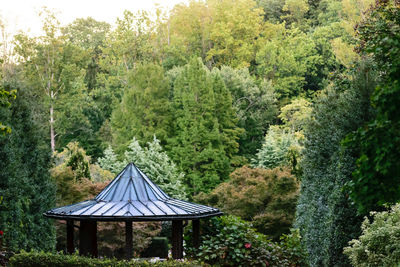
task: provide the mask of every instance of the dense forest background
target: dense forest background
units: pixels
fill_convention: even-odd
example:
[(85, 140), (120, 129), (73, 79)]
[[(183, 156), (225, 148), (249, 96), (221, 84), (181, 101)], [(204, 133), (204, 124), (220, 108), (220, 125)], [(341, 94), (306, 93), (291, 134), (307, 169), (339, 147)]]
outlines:
[[(308, 264), (315, 266), (347, 266), (349, 262), (342, 252), (347, 243), (360, 235), (362, 216), (373, 210), (381, 210), (384, 203), (395, 203), (400, 197), (398, 182), (399, 136), (398, 88), (399, 58), (398, 6), (389, 1), (352, 0), (208, 0), (178, 4), (170, 10), (156, 9), (153, 13), (125, 11), (113, 26), (90, 18), (80, 18), (68, 25), (61, 25), (52, 11), (45, 8), (40, 13), (43, 23), (43, 36), (31, 37), (22, 32), (12, 38), (7, 38), (7, 25), (0, 24), (3, 35), (1, 54), (0, 165), (1, 227), (6, 232), (5, 241), (9, 249), (54, 248), (56, 232), (51, 222), (41, 216), (43, 212), (57, 205), (69, 204), (93, 196), (129, 162), (133, 161), (171, 196), (213, 205), (253, 223), (256, 230), (276, 240), (294, 226), (300, 229), (302, 243), (308, 254)], [(111, 236), (115, 228), (100, 225), (102, 234)], [(158, 233), (157, 225), (149, 230), (141, 226), (146, 232)]]

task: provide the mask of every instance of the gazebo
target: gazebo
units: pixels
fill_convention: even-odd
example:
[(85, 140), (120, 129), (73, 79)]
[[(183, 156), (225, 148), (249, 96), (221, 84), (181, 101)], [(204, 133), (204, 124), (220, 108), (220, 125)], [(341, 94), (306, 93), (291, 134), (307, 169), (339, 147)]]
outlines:
[(52, 209), (43, 214), (44, 216), (55, 219), (66, 220), (67, 230), (67, 253), (74, 253), (74, 221), (80, 221), (79, 230), (79, 253), (82, 255), (90, 255), (94, 257), (98, 257), (97, 244), (97, 221), (121, 221), (125, 222), (126, 245), (126, 256), (128, 259), (132, 257), (133, 246), (132, 221), (172, 221), (172, 255), (174, 259), (178, 259), (183, 258), (183, 221), (192, 220), (193, 234), (193, 246), (199, 247), (200, 223), (200, 219), (219, 215), (223, 214), (218, 209), (207, 206), (171, 198), (155, 184), (138, 168), (133, 163), (129, 163), (94, 199), (81, 202), (70, 205)]

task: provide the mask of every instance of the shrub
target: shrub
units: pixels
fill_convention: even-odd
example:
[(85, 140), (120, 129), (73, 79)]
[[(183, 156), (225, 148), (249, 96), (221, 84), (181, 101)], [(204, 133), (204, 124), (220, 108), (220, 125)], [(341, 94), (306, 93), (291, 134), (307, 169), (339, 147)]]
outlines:
[(89, 267), (93, 266), (100, 267), (128, 267), (151, 266), (159, 267), (186, 266), (203, 266), (195, 261), (172, 261), (174, 260), (159, 262), (152, 262), (132, 260), (130, 261), (119, 261), (115, 259), (105, 259), (91, 258), (74, 255), (55, 254), (40, 252), (28, 252), (22, 251), (21, 253), (17, 254), (10, 258), (9, 265), (11, 267), (82, 267)]
[(235, 170), (230, 176), (230, 180), (221, 184), (209, 194), (200, 194), (195, 198), (196, 200), (219, 208), (223, 211), (230, 214), (238, 216), (249, 221), (253, 220), (253, 224), (258, 231), (271, 237), (277, 240), (282, 233), (288, 233), (294, 219), (296, 205), (299, 188), (299, 184), (295, 177), (291, 174), (288, 168), (277, 168), (272, 170), (258, 169), (253, 169), (246, 166)]
[(168, 238), (166, 237), (154, 237), (151, 241), (150, 245), (141, 253), (141, 257), (153, 257), (168, 258), (168, 249), (169, 251)]
[(376, 212), (371, 212), (372, 222), (367, 217), (362, 224), (362, 233), (360, 237), (349, 242), (350, 246), (345, 248), (344, 252), (349, 258), (353, 266), (396, 266), (400, 261), (400, 204), (397, 204), (390, 209), (390, 211)]
[(221, 216), (223, 217), (209, 219), (206, 224), (202, 224), (202, 236), (201, 244), (198, 250), (190, 247), (191, 242), (189, 234), (186, 238), (187, 250), (187, 254), (200, 260), (213, 265), (232, 266), (300, 266), (304, 254), (300, 248), (300, 237), (297, 232), (293, 232), (291, 235), (285, 236), (281, 243), (276, 243), (272, 242), (264, 235), (257, 232), (252, 226), (252, 224), (234, 216)]

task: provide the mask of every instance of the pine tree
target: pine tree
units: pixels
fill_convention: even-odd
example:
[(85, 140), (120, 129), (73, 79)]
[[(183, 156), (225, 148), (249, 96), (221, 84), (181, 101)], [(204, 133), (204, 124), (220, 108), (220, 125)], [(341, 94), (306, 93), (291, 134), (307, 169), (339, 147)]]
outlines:
[(174, 83), (174, 101), (173, 105), (174, 123), (173, 136), (168, 143), (173, 159), (185, 173), (185, 183), (189, 190), (191, 195), (209, 191), (229, 176), (230, 169), (230, 162), (238, 147), (237, 141), (240, 131), (235, 125), (236, 118), (233, 113), (230, 95), (218, 75), (212, 75), (203, 64), (200, 59), (192, 59), (178, 75)]
[(119, 154), (126, 149), (130, 142), (134, 137), (140, 140), (141, 144), (152, 141), (154, 134), (158, 137), (163, 144), (168, 136), (170, 122), (169, 109), (169, 83), (165, 77), (163, 69), (160, 66), (150, 63), (139, 65), (130, 75), (128, 82), (129, 87), (125, 92), (120, 105), (114, 111), (112, 115), (111, 122), (113, 136), (113, 140), (117, 153)]

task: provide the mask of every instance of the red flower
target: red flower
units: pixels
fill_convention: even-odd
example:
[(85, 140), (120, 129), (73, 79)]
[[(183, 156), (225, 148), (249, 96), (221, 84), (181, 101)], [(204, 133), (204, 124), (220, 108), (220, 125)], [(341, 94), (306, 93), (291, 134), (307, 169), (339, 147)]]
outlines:
[(3, 236), (4, 233), (1, 229), (0, 232), (0, 236)]
[(246, 247), (247, 249), (251, 248), (251, 243), (245, 243), (244, 247), (245, 245), (245, 249)]

